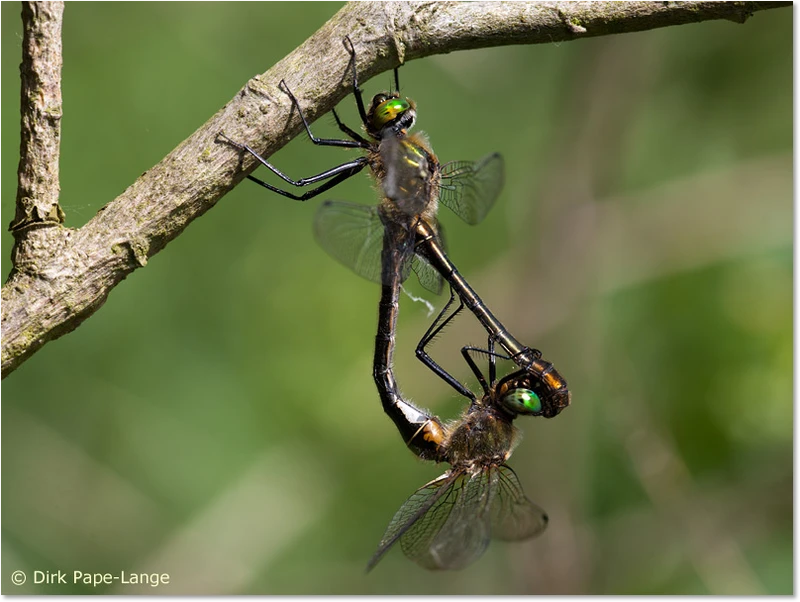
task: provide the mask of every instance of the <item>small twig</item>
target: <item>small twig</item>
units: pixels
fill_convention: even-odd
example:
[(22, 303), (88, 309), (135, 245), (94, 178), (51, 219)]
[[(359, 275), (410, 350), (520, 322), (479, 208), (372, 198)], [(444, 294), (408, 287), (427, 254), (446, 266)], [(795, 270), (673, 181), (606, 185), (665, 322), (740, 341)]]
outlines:
[[(15, 227), (14, 269), (2, 290), (2, 376), (8, 375), (47, 342), (73, 330), (104, 303), (111, 290), (132, 271), (143, 265), (256, 167), (254, 161), (226, 144), (217, 144), (217, 134), (222, 131), (268, 157), (300, 131), (301, 124), (286, 95), (277, 86), (285, 77), (311, 120), (327, 112), (348, 93), (347, 68), (349, 57), (341, 42), (348, 34), (357, 47), (358, 73), (361, 82), (410, 60), (451, 51), (514, 44), (547, 43), (717, 19), (743, 22), (753, 11), (792, 5), (788, 2), (394, 2), (360, 2), (347, 5), (302, 45), (267, 72), (254, 78), (220, 111), (79, 230), (56, 226), (64, 219), (57, 202), (57, 143), (43, 164), (23, 155), (24, 167), (35, 174), (32, 181), (47, 181), (48, 191), (20, 187), (20, 199), (34, 199), (27, 205), (18, 206)], [(57, 123), (60, 116), (60, 95), (57, 105), (45, 104), (47, 118), (34, 119), (35, 124)], [(60, 56), (60, 42), (42, 36), (39, 41)], [(29, 227), (36, 222), (57, 227)]]
[(62, 108), (61, 85), (62, 53), (61, 36), (64, 2), (23, 2), (22, 15), (24, 35), (22, 45), (23, 57), (21, 67), (21, 137), (16, 216), (9, 228), (13, 231), (36, 225), (64, 223), (64, 215), (58, 203), (59, 195), (59, 157)]

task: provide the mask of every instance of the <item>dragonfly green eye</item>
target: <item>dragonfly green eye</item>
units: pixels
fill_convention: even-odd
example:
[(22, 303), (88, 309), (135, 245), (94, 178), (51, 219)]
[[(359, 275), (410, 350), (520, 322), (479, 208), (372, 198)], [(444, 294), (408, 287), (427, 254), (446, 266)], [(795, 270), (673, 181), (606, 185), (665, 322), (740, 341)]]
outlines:
[(392, 98), (381, 103), (375, 108), (373, 116), (375, 126), (379, 129), (397, 118), (398, 116), (411, 108), (410, 104), (407, 100), (398, 98)]
[(536, 414), (542, 412), (542, 404), (540, 399), (536, 393), (528, 389), (518, 388), (511, 391), (502, 397), (501, 402), (507, 409), (515, 413), (522, 414)]

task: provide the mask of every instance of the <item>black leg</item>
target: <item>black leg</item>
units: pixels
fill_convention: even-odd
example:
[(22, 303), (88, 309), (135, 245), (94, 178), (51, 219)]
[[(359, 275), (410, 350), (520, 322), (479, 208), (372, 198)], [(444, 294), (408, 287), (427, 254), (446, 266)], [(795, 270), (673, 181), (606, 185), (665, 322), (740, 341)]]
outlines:
[[(298, 187), (302, 187), (328, 180), (318, 187), (299, 195), (278, 188), (256, 177), (248, 175), (248, 179), (270, 190), (293, 200), (304, 201), (316, 196), (358, 173), (369, 163), (367, 157), (360, 157), (310, 177), (293, 180), (261, 156), (247, 144), (238, 143), (219, 131), (218, 136), (237, 148), (246, 151), (272, 172), (289, 184)], [(300, 117), (309, 138), (315, 145), (351, 148), (371, 149), (373, 144), (343, 123), (334, 109), (333, 115), (340, 130), (350, 136), (353, 140), (327, 139), (314, 136), (297, 99), (282, 79), (278, 85), (290, 98)], [(351, 55), (351, 61), (353, 65), (353, 89), (362, 121), (366, 124), (366, 118), (361, 91), (357, 82), (354, 47), (350, 38), (346, 37), (346, 47)]]
[(477, 378), (485, 394), (489, 394), (489, 386), (483, 374), (471, 356), (469, 351), (475, 351), (475, 348), (466, 346), (468, 347), (463, 347), (461, 351), (462, 355), (472, 371)]
[(452, 314), (443, 319), (456, 297), (455, 293), (451, 287), (450, 298), (432, 324), (423, 336), (416, 349), (416, 355), (424, 364), (463, 396), (471, 400), (475, 400), (474, 393), (457, 380), (434, 361), (426, 351), (425, 348), (453, 319), (464, 307), (463, 301), (459, 298), (459, 305)]
[(296, 195), (273, 186), (253, 176), (246, 176), (251, 180), (270, 190), (294, 200), (304, 201), (317, 195), (360, 172), (368, 163), (367, 157), (359, 157), (353, 160), (313, 176), (295, 181), (275, 167), (248, 145), (236, 142), (221, 132), (217, 135), (233, 146), (248, 153), (282, 179), (293, 186), (302, 187), (329, 179), (325, 184), (301, 195)]
[[(248, 179), (270, 190), (288, 198), (299, 201), (306, 201), (330, 189), (361, 171), (366, 166), (366, 162), (353, 161), (328, 171), (334, 172), (335, 176), (320, 186), (299, 195), (280, 189), (265, 182), (251, 175), (246, 176)], [(299, 182), (311, 183), (310, 178)], [(348, 168), (344, 171), (339, 171), (341, 168)], [(298, 184), (291, 182), (296, 185), (304, 185)]]
[(341, 121), (335, 109), (331, 110), (337, 125), (341, 131), (349, 136), (355, 140), (360, 142), (369, 147), (373, 146), (369, 141), (364, 138), (359, 134), (350, 128)]
[[(461, 351), (462, 355), (484, 388), (485, 393), (489, 393), (489, 387), (495, 386), (496, 381), (496, 359), (510, 360), (514, 359), (509, 356), (495, 352), (495, 339), (491, 335), (488, 340), (488, 349), (484, 349), (471, 346), (464, 346)], [(471, 354), (478, 353), (488, 357), (489, 367), (489, 378), (488, 387), (483, 375)]]
[[(282, 79), (279, 85), (284, 92), (289, 96), (298, 112), (307, 133), (310, 139), (315, 145), (351, 148), (370, 148), (371, 144), (367, 141), (363, 139), (346, 140), (336, 139), (328, 139), (315, 137), (311, 132), (310, 127), (300, 106), (298, 101), (286, 84)], [(337, 122), (340, 120), (336, 117)]]
[(362, 92), (358, 85), (357, 76), (356, 55), (354, 46), (349, 36), (345, 36), (346, 45), (344, 44), (351, 56), (352, 69), (353, 73), (353, 92), (355, 97), (360, 118), (365, 127), (369, 130), (369, 126), (363, 100)]
[(494, 350), (495, 343), (495, 339), (490, 335), (488, 339), (489, 365), (489, 381), (493, 387), (496, 382), (496, 357)]

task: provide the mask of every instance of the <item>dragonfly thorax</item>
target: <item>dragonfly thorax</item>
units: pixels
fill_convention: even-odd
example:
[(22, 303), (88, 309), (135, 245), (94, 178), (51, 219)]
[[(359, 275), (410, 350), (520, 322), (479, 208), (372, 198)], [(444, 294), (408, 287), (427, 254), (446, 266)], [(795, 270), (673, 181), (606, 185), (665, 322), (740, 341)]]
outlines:
[(516, 431), (511, 419), (494, 408), (477, 402), (458, 423), (449, 425), (450, 435), (446, 442), (446, 460), (455, 468), (475, 468), (482, 466), (502, 464), (511, 455), (516, 439)]

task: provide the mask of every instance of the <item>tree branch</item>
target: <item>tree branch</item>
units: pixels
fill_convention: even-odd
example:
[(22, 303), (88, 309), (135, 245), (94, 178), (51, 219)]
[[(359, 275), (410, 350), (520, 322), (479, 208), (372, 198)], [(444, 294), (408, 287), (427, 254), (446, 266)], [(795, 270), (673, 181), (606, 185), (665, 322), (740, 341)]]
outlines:
[(80, 229), (63, 228), (63, 214), (58, 206), (58, 144), (60, 116), (60, 11), (57, 3), (30, 3), (31, 22), (26, 21), (23, 68), (23, 138), (17, 213), (12, 228), (15, 238), (12, 272), (2, 290), (2, 377), (6, 376), (47, 342), (71, 331), (101, 307), (116, 284), (162, 249), (258, 165), (227, 144), (218, 144), (217, 133), (223, 131), (235, 140), (246, 142), (267, 158), (301, 131), (300, 121), (278, 83), (285, 78), (311, 120), (327, 112), (351, 91), (347, 68), (349, 57), (341, 41), (349, 34), (356, 47), (360, 82), (414, 59), (452, 51), (513, 44), (549, 43), (717, 19), (744, 22), (753, 11), (790, 6), (792, 2), (473, 2), (364, 2), (348, 4), (302, 45), (268, 71), (250, 80), (221, 110)]
[(15, 219), (10, 226), (11, 231), (36, 225), (64, 223), (64, 215), (58, 203), (59, 193), (59, 156), (61, 119), (62, 115), (61, 80), (62, 57), (61, 34), (64, 2), (24, 2), (22, 8), (24, 36), (22, 44), (23, 56), (21, 67), (21, 142)]

